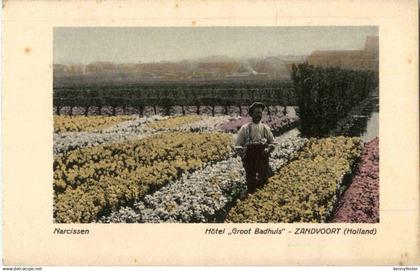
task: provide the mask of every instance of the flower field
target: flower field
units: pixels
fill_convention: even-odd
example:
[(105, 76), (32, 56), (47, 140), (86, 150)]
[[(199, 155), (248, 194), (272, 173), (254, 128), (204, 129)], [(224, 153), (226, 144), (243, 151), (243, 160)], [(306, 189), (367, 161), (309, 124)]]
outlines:
[(197, 121), (201, 120), (204, 118), (202, 116), (196, 115), (185, 115), (187, 116), (182, 116), (175, 118), (171, 118), (163, 120), (152, 122), (147, 125), (149, 127), (155, 129), (168, 129), (173, 128)]
[(336, 222), (375, 223), (379, 222), (379, 139), (376, 138), (366, 144), (361, 163), (360, 164), (350, 186), (346, 191), (341, 200), (339, 201), (337, 210), (332, 221)]
[(54, 116), (54, 133), (61, 132), (69, 132), (74, 131), (74, 132), (99, 130), (110, 126), (116, 123), (126, 121), (134, 118), (131, 116), (113, 116), (109, 117), (99, 116), (88, 116), (90, 117), (82, 116)]
[(247, 117), (233, 117), (226, 115), (209, 116), (193, 114), (163, 117), (156, 115), (144, 117), (126, 116), (105, 117), (107, 116), (54, 117), (54, 183), (54, 221), (60, 223), (152, 223), (171, 222), (194, 223), (235, 222), (328, 222), (339, 201), (343, 207), (351, 200), (341, 196), (346, 178), (352, 174), (363, 152), (362, 165), (366, 159), (366, 151), (371, 149), (370, 144), (364, 147), (359, 138), (333, 137), (322, 139), (302, 138), (297, 128), (299, 118), (275, 114), (262, 120), (272, 129), (275, 136), (275, 147), (270, 158), (270, 165), (275, 173), (264, 186), (251, 195), (247, 193), (245, 174), (240, 157), (234, 152), (233, 145), (238, 127), (251, 120)]
[(54, 133), (54, 154), (59, 155), (71, 150), (79, 148), (93, 146), (105, 143), (119, 142), (127, 140), (140, 139), (165, 131), (183, 131), (187, 132), (206, 131), (218, 131), (217, 126), (230, 120), (233, 117), (225, 116), (210, 117), (206, 116), (192, 116), (188, 119), (193, 122), (186, 121), (188, 118), (181, 116), (169, 119), (169, 117), (164, 117), (157, 115), (147, 117), (138, 117), (131, 120), (118, 123), (108, 128), (92, 132), (68, 132)]
[[(238, 198), (243, 197), (246, 193), (246, 183), (244, 173), (241, 162), (239, 157), (230, 157), (230, 158), (196, 171), (183, 174), (180, 180), (172, 183), (151, 195), (146, 196), (143, 200), (135, 203), (133, 208), (125, 208), (113, 213), (108, 217), (102, 218), (102, 221), (109, 222), (216, 222), (225, 216), (228, 209)], [(276, 148), (272, 155), (273, 157), (271, 165), (273, 169), (278, 169), (290, 160), (294, 158), (295, 153), (305, 145), (306, 140), (301, 138), (296, 137), (297, 132), (294, 130), (280, 138), (276, 138)]]
[(54, 189), (57, 195), (57, 202), (56, 219), (61, 222), (77, 221), (84, 222), (91, 222), (105, 208), (114, 208), (121, 204), (139, 197), (143, 196), (150, 191), (161, 187), (184, 173), (201, 167), (205, 164), (225, 158), (231, 151), (231, 138), (225, 134), (211, 133), (183, 133), (175, 132), (155, 135), (143, 140), (137, 140), (130, 142), (116, 143), (79, 149), (68, 153), (64, 156), (58, 157), (54, 162)]
[(149, 128), (144, 124), (158, 120), (166, 119), (165, 117), (157, 116), (150, 117), (136, 118), (131, 120), (118, 123), (108, 128), (92, 132), (68, 132), (54, 133), (53, 137), (54, 143), (53, 149), (54, 151), (54, 155), (59, 155), (68, 151), (84, 147), (94, 146), (99, 144), (117, 142), (133, 139), (138, 139), (145, 138), (157, 132)]
[(356, 138), (337, 137), (317, 140), (312, 138), (305, 148), (298, 154), (297, 159), (289, 163), (277, 175), (273, 176), (263, 188), (238, 203), (229, 213), (226, 221), (238, 223), (245, 222), (325, 222), (333, 210), (333, 206), (337, 199), (344, 176), (351, 173), (351, 168), (361, 153), (361, 141)]

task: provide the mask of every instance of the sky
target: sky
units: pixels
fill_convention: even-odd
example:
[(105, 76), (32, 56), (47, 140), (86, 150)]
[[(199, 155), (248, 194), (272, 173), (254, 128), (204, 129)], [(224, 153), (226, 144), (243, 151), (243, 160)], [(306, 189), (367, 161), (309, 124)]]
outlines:
[(220, 55), (235, 58), (244, 58), (286, 55), (308, 55), (315, 50), (354, 50), (363, 49), (366, 37), (370, 35), (378, 35), (378, 28), (374, 26), (366, 26), (344, 27), (337, 26), (333, 27), (64, 27), (54, 28), (53, 44), (54, 48), (53, 59), (54, 64), (86, 64), (97, 61), (110, 61), (116, 63), (121, 63), (177, 61)]

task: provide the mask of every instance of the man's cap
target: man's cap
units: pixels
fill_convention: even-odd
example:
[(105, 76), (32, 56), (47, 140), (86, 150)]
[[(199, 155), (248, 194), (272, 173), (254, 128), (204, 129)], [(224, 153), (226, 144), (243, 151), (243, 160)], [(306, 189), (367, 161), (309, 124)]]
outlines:
[(255, 102), (249, 106), (248, 113), (251, 114), (252, 114), (253, 110), (260, 107), (261, 108), (264, 110), (266, 106), (264, 103), (259, 102)]

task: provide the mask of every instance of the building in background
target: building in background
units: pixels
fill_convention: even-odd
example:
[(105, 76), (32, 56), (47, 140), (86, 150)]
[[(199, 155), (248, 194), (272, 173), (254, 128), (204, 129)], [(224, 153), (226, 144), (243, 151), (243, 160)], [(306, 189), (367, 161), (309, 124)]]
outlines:
[(332, 50), (328, 51), (320, 50), (315, 51), (310, 55), (309, 55), (307, 60), (308, 64), (316, 66), (329, 67), (339, 67), (344, 69), (363, 70), (367, 70), (378, 71), (379, 67), (379, 36), (368, 36), (365, 42), (364, 50), (348, 50), (338, 51)]

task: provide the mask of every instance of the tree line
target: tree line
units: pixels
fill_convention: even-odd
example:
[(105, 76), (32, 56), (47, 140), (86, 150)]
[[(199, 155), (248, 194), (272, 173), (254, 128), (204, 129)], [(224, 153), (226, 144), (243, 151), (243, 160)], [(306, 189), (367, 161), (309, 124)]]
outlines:
[(227, 113), (229, 107), (236, 106), (242, 112), (242, 107), (247, 106), (257, 100), (265, 103), (270, 106), (281, 105), (293, 105), (295, 101), (293, 86), (291, 81), (266, 81), (264, 82), (255, 82), (247, 84), (206, 84), (193, 85), (187, 84), (177, 84), (173, 85), (169, 84), (130, 86), (73, 87), (69, 88), (55, 88), (53, 94), (53, 104), (57, 109), (58, 113), (62, 107), (84, 107), (86, 115), (90, 107), (112, 107), (114, 115), (116, 107), (125, 108), (130, 107), (138, 109), (138, 112), (143, 112), (145, 107), (153, 107), (157, 112), (156, 108), (162, 108), (169, 114), (171, 108), (175, 106), (180, 106), (183, 108), (189, 106), (193, 106), (197, 108), (197, 114), (202, 106), (207, 106), (212, 108), (212, 113), (215, 114), (215, 107), (220, 106), (225, 107), (225, 113)]
[(295, 92), (297, 99), (298, 113), (301, 123), (301, 133), (305, 136), (314, 136), (318, 137), (325, 136), (337, 125), (338, 120), (346, 116), (351, 109), (369, 96), (370, 92), (378, 86), (378, 72), (362, 70), (347, 70), (334, 67), (327, 68), (312, 66), (305, 63), (297, 66), (293, 66), (292, 77)]

